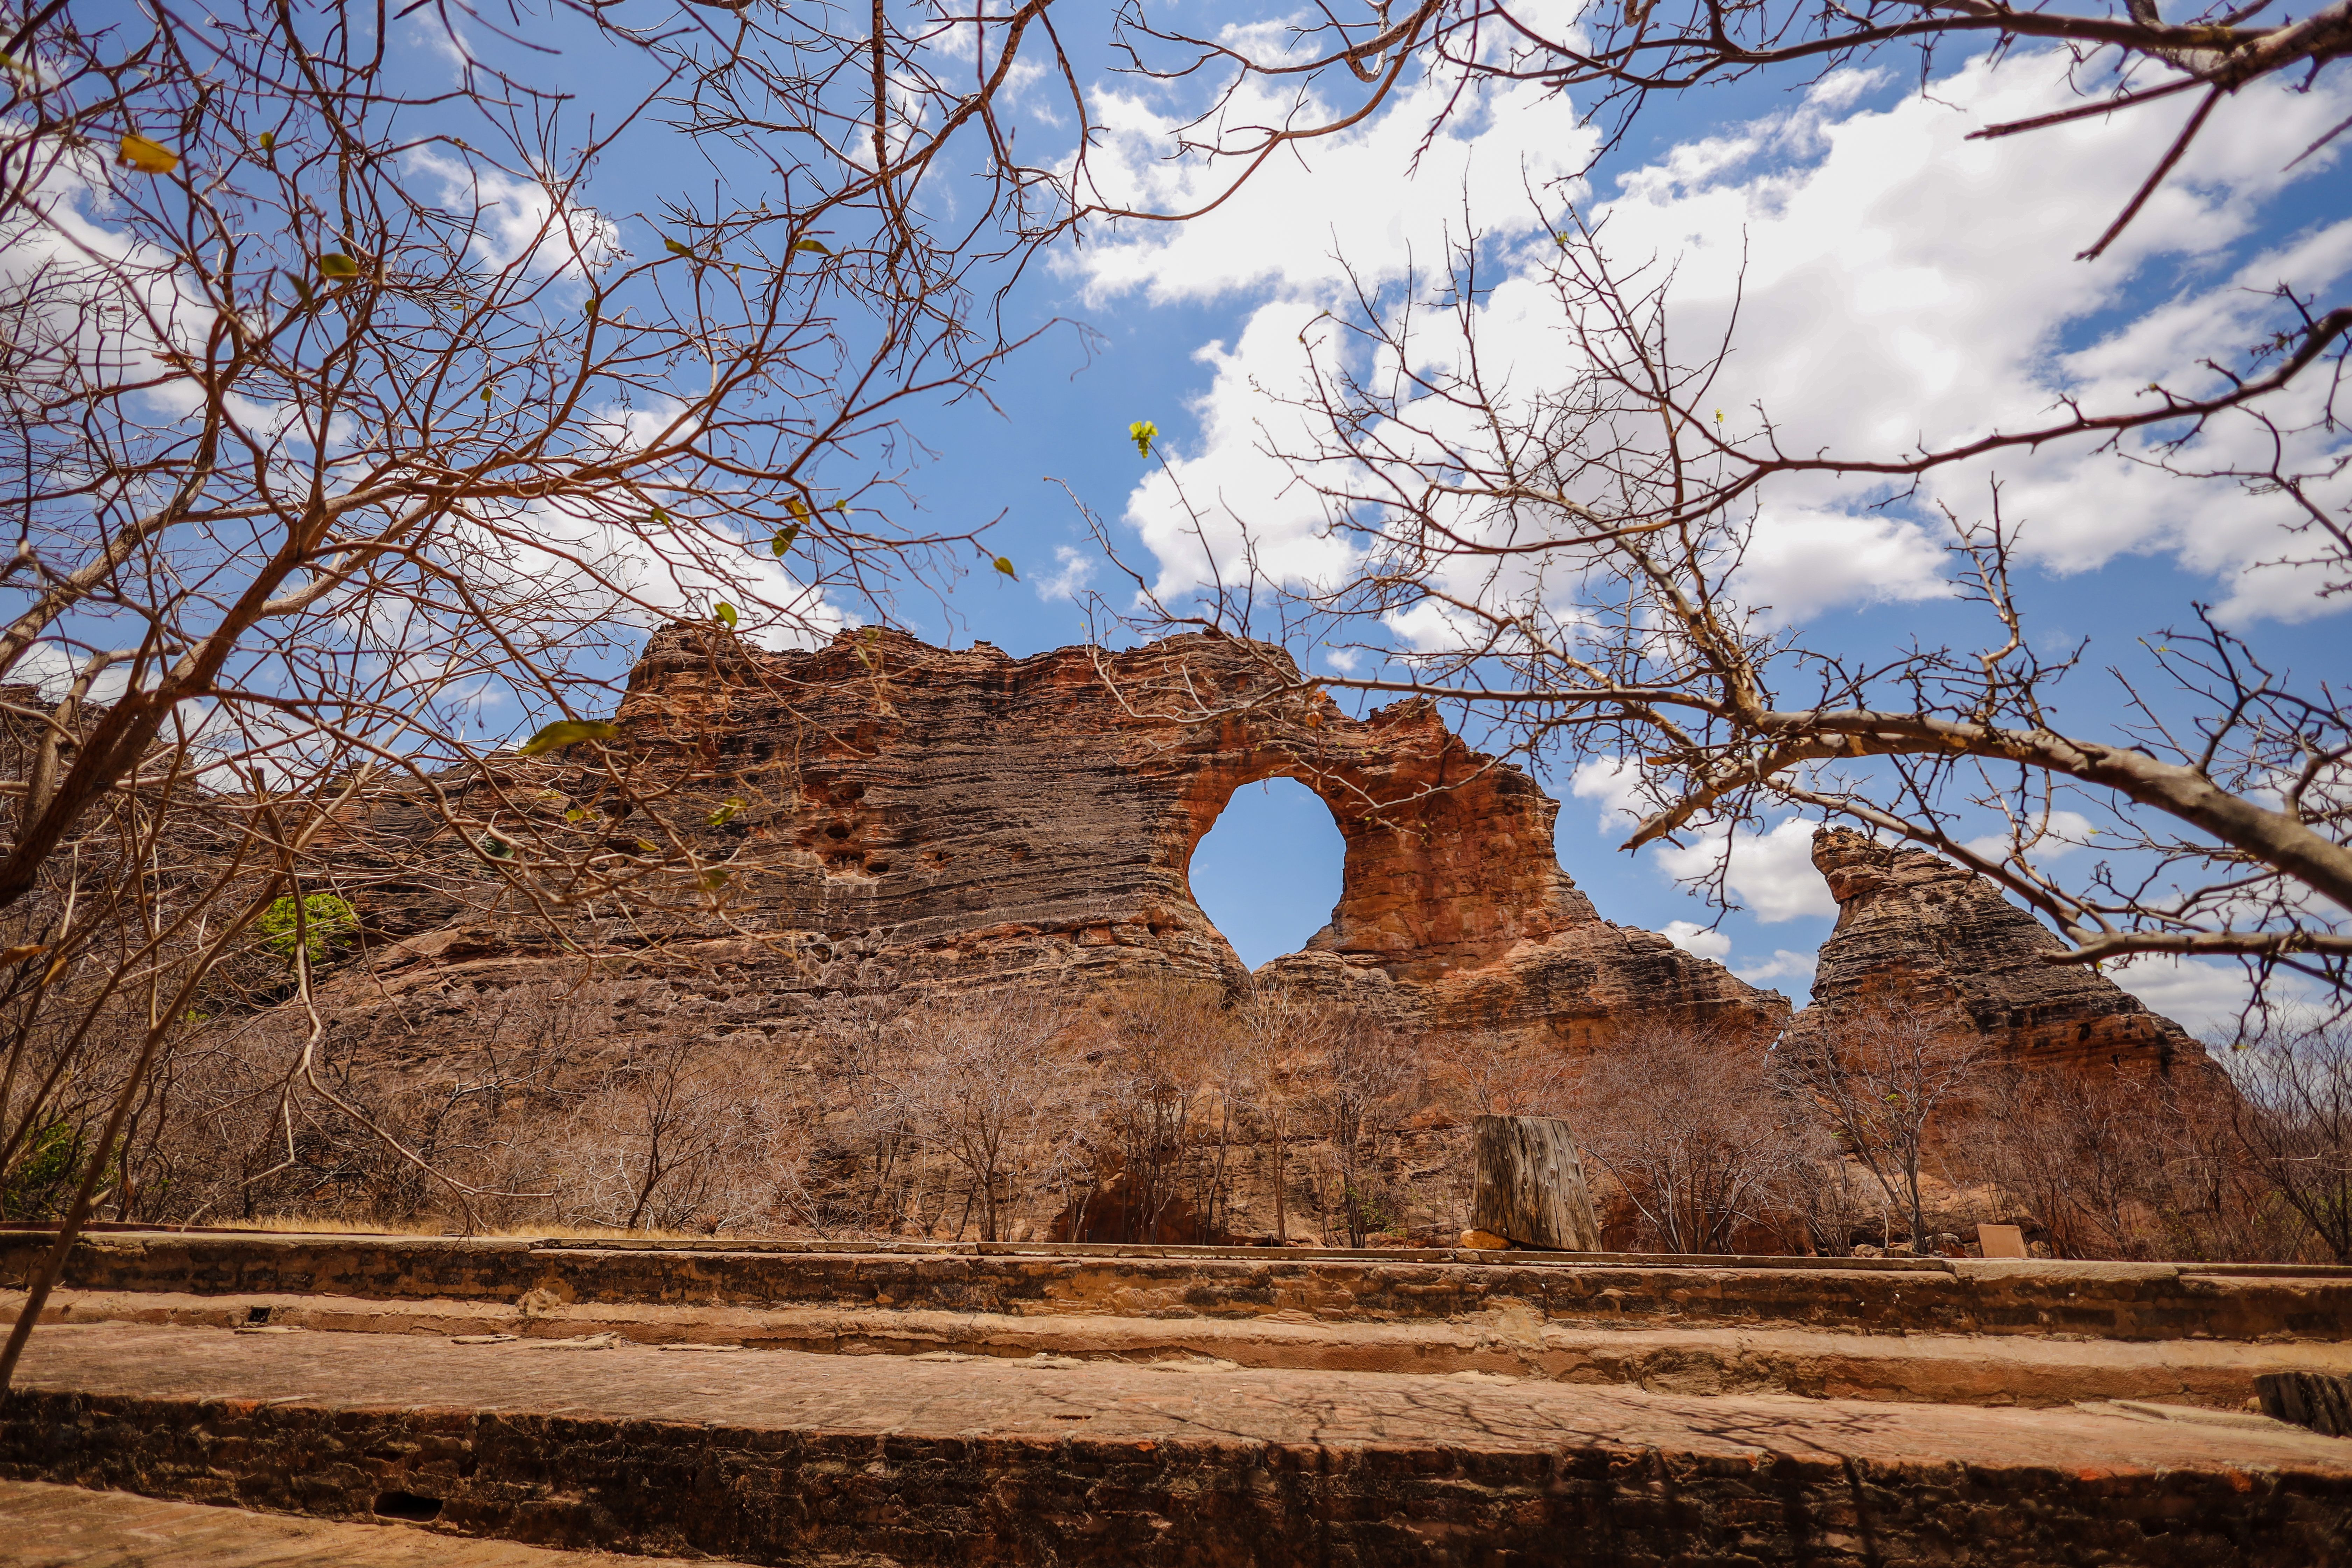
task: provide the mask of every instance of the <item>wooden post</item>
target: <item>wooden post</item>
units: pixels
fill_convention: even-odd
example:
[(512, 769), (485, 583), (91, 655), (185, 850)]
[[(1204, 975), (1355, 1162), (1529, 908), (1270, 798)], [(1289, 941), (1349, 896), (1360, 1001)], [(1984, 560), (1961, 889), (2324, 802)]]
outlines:
[(1553, 1118), (1479, 1116), (1474, 1121), (1474, 1153), (1475, 1162), (1475, 1228), (1506, 1238), (1517, 1246), (1548, 1250), (1598, 1251), (1601, 1247), (1598, 1226), (1580, 1162), (1568, 1122)]

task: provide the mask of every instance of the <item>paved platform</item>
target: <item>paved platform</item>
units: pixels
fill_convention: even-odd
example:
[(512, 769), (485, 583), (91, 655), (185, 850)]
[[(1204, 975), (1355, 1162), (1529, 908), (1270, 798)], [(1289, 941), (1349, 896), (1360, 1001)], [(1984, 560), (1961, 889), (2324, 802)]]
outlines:
[(2340, 1560), (2352, 1535), (2352, 1444), (2247, 1415), (2142, 1405), (2032, 1411), (1762, 1396), (1684, 1396), (1475, 1373), (1448, 1376), (1255, 1369), (1193, 1358), (1145, 1366), (1059, 1357), (866, 1356), (667, 1349), (602, 1339), (455, 1344), (441, 1337), (94, 1324), (44, 1328), (0, 1424), (0, 1474), (356, 1521), (386, 1505), (432, 1516), (426, 1529), (530, 1543), (779, 1563), (1020, 1564), (1656, 1563), (2312, 1564)]
[[(689, 1568), (688, 1560), (556, 1551), (499, 1542), (464, 1540), (402, 1525), (368, 1525), (299, 1519), (46, 1483), (0, 1482), (0, 1568)], [(731, 1568), (709, 1559), (695, 1559), (691, 1568)]]

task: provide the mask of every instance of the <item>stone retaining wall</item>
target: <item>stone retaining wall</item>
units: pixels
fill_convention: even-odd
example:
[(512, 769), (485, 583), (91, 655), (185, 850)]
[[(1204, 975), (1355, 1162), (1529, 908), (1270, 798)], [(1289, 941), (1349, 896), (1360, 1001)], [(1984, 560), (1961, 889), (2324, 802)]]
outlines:
[[(1652, 1261), (1565, 1255), (1387, 1252), (1302, 1256), (1256, 1249), (1050, 1248), (605, 1246), (498, 1238), (108, 1234), (85, 1238), (70, 1258), (64, 1287), (89, 1291), (163, 1291), (514, 1303), (528, 1296), (551, 1306), (593, 1302), (703, 1307), (806, 1305), (1003, 1315), (1414, 1322), (1521, 1309), (1548, 1322), (1571, 1325), (1798, 1328), (1832, 1331), (2067, 1335), (2124, 1340), (2339, 1340), (2352, 1333), (2352, 1269), (1941, 1260), (1724, 1259)], [(19, 1282), (49, 1238), (23, 1232), (0, 1237), (0, 1282)]]

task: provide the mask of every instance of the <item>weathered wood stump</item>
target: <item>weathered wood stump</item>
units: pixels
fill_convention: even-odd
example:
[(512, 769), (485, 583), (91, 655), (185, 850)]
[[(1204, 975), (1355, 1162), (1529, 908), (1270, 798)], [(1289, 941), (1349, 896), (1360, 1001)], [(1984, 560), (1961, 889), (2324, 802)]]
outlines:
[(1473, 1228), (1505, 1237), (1518, 1246), (1549, 1250), (1598, 1251), (1601, 1246), (1598, 1226), (1579, 1153), (1567, 1121), (1552, 1118), (1480, 1116), (1474, 1121), (1475, 1194)]
[(2290, 1372), (2258, 1375), (2254, 1383), (2263, 1413), (2275, 1419), (2290, 1422), (2330, 1436), (2352, 1436), (2352, 1378), (2319, 1373)]

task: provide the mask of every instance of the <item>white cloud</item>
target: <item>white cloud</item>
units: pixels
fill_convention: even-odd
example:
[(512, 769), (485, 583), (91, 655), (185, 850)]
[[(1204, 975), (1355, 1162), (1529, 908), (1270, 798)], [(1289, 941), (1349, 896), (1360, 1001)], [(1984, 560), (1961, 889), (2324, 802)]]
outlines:
[[(2021, 824), (2031, 842), (2027, 852), (2037, 862), (2054, 859), (2087, 845), (2096, 827), (2085, 815), (2067, 809), (2055, 808), (2047, 812), (2039, 821), (2028, 820)], [(1965, 847), (1976, 855), (1997, 863), (2008, 858), (2013, 844), (2012, 833), (2006, 831), (1980, 836), (1967, 841)]]
[(1719, 931), (1708, 930), (1691, 921), (1678, 920), (1667, 923), (1662, 933), (1677, 947), (1695, 955), (1719, 961), (1728, 955), (1731, 944), (1729, 937)]
[[(1370, 282), (1397, 279), (1412, 262), (1441, 265), (1448, 226), (1458, 237), (1465, 211), (1492, 236), (1523, 235), (1544, 226), (1527, 194), (1568, 177), (1590, 157), (1596, 137), (1566, 98), (1534, 81), (1467, 93), (1454, 118), (1423, 148), (1423, 138), (1448, 95), (1448, 84), (1433, 79), (1396, 95), (1381, 112), (1349, 132), (1286, 147), (1212, 214), (1182, 224), (1134, 225), (1061, 258), (1060, 266), (1080, 277), (1094, 300), (1138, 291), (1155, 303), (1262, 289), (1320, 300), (1349, 283), (1349, 267)], [(1165, 158), (1181, 120), (1138, 96), (1114, 93), (1098, 100), (1101, 138), (1087, 164), (1096, 186), (1125, 206), (1173, 212), (1196, 211), (1228, 188), (1239, 172), (1239, 161)], [(1253, 80), (1222, 115), (1228, 126), (1305, 123), (1333, 115), (1328, 103), (1292, 104), (1281, 88)]]
[(2233, 1034), (2251, 989), (2244, 971), (2234, 963), (2144, 954), (2104, 966), (2104, 973), (2155, 1011), (2168, 1016), (2199, 1037)]
[(1817, 954), (1778, 948), (1769, 960), (1750, 962), (1734, 966), (1733, 973), (1751, 984), (1767, 985), (1784, 981), (1801, 981), (1802, 989), (1808, 992), (1817, 970)]
[(461, 219), (471, 222), (470, 248), (478, 264), (498, 270), (520, 265), (524, 270), (580, 278), (602, 269), (621, 255), (617, 226), (592, 208), (570, 200), (545, 177), (522, 178), (476, 160), (457, 158), (429, 147), (412, 153), (412, 166), (440, 183), (442, 201)]
[[(1727, 880), (1730, 894), (1761, 921), (1769, 924), (1806, 916), (1835, 914), (1835, 902), (1811, 858), (1813, 822), (1792, 818), (1761, 833), (1740, 827), (1730, 834)], [(1724, 851), (1724, 835), (1719, 831), (1698, 836), (1683, 845), (1659, 844), (1655, 850), (1660, 866), (1677, 880), (1708, 876)]]
[(1034, 581), (1034, 590), (1041, 601), (1050, 603), (1075, 598), (1091, 581), (1097, 563), (1090, 555), (1072, 546), (1060, 544), (1055, 548), (1056, 570)]
[(1640, 778), (1632, 759), (1619, 757), (1591, 759), (1579, 764), (1570, 778), (1570, 794), (1576, 798), (1596, 801), (1600, 806), (1599, 831), (1605, 836), (1630, 830), (1643, 816), (1639, 789)]
[[(2069, 394), (2099, 407), (2131, 406), (2152, 378), (2193, 391), (2203, 358), (2227, 359), (2278, 323), (2264, 291), (2284, 280), (2314, 291), (2352, 274), (2352, 219), (2323, 224), (2254, 255), (2246, 241), (2291, 180), (2333, 178), (2334, 149), (2292, 168), (2295, 156), (2352, 108), (2352, 82), (2252, 87), (2229, 102), (2119, 242), (2095, 263), (2074, 260), (2123, 200), (2117, 170), (2137, 170), (2174, 131), (2187, 100), (2018, 137), (1971, 142), (1979, 127), (2077, 102), (2058, 54), (1974, 60), (1925, 92), (1856, 110), (1867, 80), (1842, 72), (1793, 109), (1669, 151), (1591, 208), (1620, 268), (1672, 266), (1675, 336), (1709, 343), (1738, 310), (1733, 353), (1712, 391), (1732, 435), (1756, 436), (1760, 405), (1782, 449), (1884, 456), (2039, 423)], [(1503, 91), (1447, 130), (1416, 179), (1400, 176), (1432, 102), (1415, 91), (1355, 132), (1265, 173), (1223, 211), (1192, 224), (1120, 237), (1072, 260), (1094, 293), (1196, 300), (1266, 293), (1232, 348), (1212, 347), (1214, 381), (1195, 408), (1205, 440), (1178, 471), (1229, 561), (1245, 518), (1269, 573), (1311, 580), (1345, 564), (1321, 531), (1326, 511), (1265, 448), (1300, 449), (1305, 435), (1278, 400), (1297, 395), (1317, 312), (1349, 308), (1339, 255), (1378, 286), (1440, 261), (1443, 234), (1483, 227), (1489, 295), (1479, 310), (1485, 368), (1509, 389), (1566, 383), (1571, 369), (1552, 300), (1535, 284), (1547, 252), (1527, 192), (1583, 154), (1562, 105)], [(2227, 616), (2324, 614), (2309, 574), (2258, 563), (2294, 552), (2283, 501), (2223, 481), (2182, 481), (2132, 459), (2147, 449), (2133, 437), (2107, 454), (2078, 441), (1937, 472), (1901, 510), (1877, 510), (1870, 485), (1832, 477), (1778, 481), (1764, 500), (1736, 587), (1784, 625), (1853, 602), (1918, 599), (1945, 593), (1939, 501), (1965, 520), (1986, 516), (1996, 473), (2025, 557), (2058, 573), (2089, 570), (2126, 552), (2163, 552), (2222, 586)], [(1161, 476), (1137, 488), (1128, 515), (1160, 557), (1165, 587), (1202, 574), (1202, 548)], [(1202, 196), (1220, 175), (1191, 163), (1144, 168), (1140, 150), (1163, 122), (1129, 100), (1112, 137), (1119, 173), (1169, 203)], [(2321, 468), (2352, 440), (2313, 418), (2326, 376), (2275, 402), (2295, 464)], [(2210, 470), (2254, 461), (2267, 435), (2250, 420), (2218, 419), (2181, 450), (2184, 465)], [(1398, 620), (1399, 637), (1426, 648), (1455, 634), (1434, 614)], [(2124, 299), (2139, 302), (2124, 325), (2077, 347), (2067, 342)], [(1538, 587), (1524, 573), (1468, 587), (1517, 599)], [(2317, 485), (2322, 505), (2352, 500), (2350, 468)], [(1449, 356), (1441, 310), (1424, 349)]]

